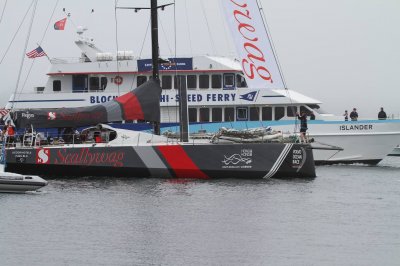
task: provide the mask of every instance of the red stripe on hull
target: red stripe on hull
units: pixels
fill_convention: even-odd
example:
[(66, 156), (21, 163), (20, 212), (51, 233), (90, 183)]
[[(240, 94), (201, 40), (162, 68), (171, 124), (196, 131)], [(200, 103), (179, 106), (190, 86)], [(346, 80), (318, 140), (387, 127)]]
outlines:
[(188, 155), (185, 151), (182, 146), (178, 145), (172, 145), (170, 146), (159, 146), (158, 149), (162, 155), (174, 172), (177, 178), (192, 178), (207, 179), (209, 178), (205, 173), (201, 171)]
[(144, 119), (144, 116), (142, 108), (140, 103), (138, 99), (135, 94), (131, 93), (127, 93), (127, 94), (121, 96), (115, 99), (117, 102), (121, 103), (124, 111), (125, 116), (124, 119), (127, 120)]

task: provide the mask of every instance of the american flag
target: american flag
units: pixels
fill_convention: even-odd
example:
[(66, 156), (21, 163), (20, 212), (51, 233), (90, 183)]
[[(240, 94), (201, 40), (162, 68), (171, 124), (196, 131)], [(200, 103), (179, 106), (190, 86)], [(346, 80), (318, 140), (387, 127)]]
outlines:
[(0, 117), (4, 117), (5, 116), (9, 113), (9, 110), (4, 108), (0, 108)]
[(34, 58), (39, 57), (46, 56), (46, 54), (40, 46), (37, 47), (37, 48), (25, 54), (29, 57), (27, 58)]

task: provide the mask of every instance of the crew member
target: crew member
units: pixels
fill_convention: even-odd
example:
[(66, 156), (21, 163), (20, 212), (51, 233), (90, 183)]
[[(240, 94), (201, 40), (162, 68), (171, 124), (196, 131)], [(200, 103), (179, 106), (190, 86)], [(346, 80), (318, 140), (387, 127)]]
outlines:
[(13, 125), (12, 125), (10, 120), (8, 120), (6, 124), (3, 128), (3, 135), (7, 136), (6, 137), (6, 142), (7, 144), (14, 143), (15, 141), (15, 129)]
[(348, 121), (348, 112), (346, 109), (344, 114), (343, 114), (345, 122), (346, 121)]
[(306, 132), (308, 128), (307, 125), (307, 116), (305, 112), (302, 112), (301, 115), (301, 117), (297, 111), (296, 114), (297, 117), (300, 121), (300, 134), (301, 142), (307, 143), (308, 142), (306, 136)]

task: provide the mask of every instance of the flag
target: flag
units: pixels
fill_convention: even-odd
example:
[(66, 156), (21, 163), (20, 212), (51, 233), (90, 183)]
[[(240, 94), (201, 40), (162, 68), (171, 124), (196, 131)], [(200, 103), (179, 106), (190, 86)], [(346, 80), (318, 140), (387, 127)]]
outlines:
[(27, 58), (34, 58), (38, 57), (47, 56), (46, 54), (40, 46), (37, 47), (37, 48), (25, 54), (29, 57)]
[(54, 29), (57, 30), (64, 30), (67, 18), (63, 18), (65, 19), (62, 19), (58, 21), (54, 24)]
[(9, 112), (9, 110), (4, 108), (1, 108), (0, 111), (0, 116), (2, 117), (6, 116)]

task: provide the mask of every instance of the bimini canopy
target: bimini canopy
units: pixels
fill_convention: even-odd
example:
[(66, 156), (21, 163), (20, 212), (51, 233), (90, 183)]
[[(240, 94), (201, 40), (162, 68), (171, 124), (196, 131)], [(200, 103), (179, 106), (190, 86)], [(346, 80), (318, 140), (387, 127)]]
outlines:
[(46, 109), (26, 109), (11, 112), (11, 116), (17, 128), (23, 128), (27, 126), (32, 125), (37, 128), (73, 127), (88, 126), (100, 123), (106, 123), (127, 120), (140, 120), (160, 122), (160, 104), (161, 86), (151, 78), (150, 80), (131, 91), (109, 102), (86, 107)]

